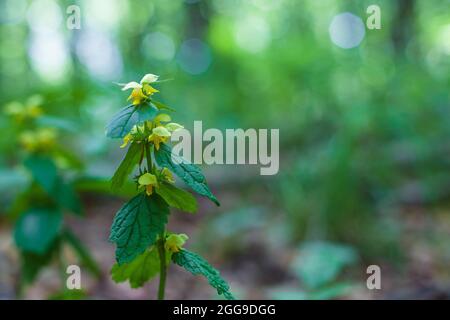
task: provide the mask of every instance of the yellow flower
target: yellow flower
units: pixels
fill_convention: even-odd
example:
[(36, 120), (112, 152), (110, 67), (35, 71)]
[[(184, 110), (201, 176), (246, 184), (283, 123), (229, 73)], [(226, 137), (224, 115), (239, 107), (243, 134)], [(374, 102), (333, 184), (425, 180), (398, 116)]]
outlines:
[(19, 140), (22, 145), (26, 150), (31, 152), (35, 150), (37, 145), (37, 140), (33, 132), (31, 131), (25, 131), (19, 136)]
[(189, 238), (186, 234), (171, 234), (166, 238), (165, 245), (165, 249), (170, 252), (174, 253), (179, 252), (182, 248), (182, 247)]
[(155, 93), (156, 93), (160, 91), (151, 86), (147, 84), (143, 84), (143, 90), (145, 93), (145, 94), (149, 96)]
[(36, 118), (44, 112), (40, 106), (42, 103), (42, 97), (38, 95), (34, 96), (30, 97), (27, 101), (25, 105), (21, 103), (17, 102), (12, 102), (5, 106), (5, 113), (14, 117), (17, 121), (22, 121), (28, 118)]
[(27, 151), (32, 152), (39, 150), (47, 150), (56, 144), (57, 133), (54, 129), (50, 128), (43, 128), (35, 131), (26, 131), (22, 133), (19, 137), (20, 142)]
[(163, 126), (158, 126), (152, 130), (152, 134), (149, 136), (148, 141), (153, 143), (155, 146), (156, 150), (159, 150), (160, 143), (162, 143), (167, 142), (171, 135), (170, 131), (168, 130)]
[(166, 181), (171, 183), (175, 183), (175, 181), (173, 175), (171, 171), (168, 170), (170, 169), (164, 168), (163, 168), (161, 172), (161, 173), (163, 177)]
[(26, 105), (26, 110), (25, 110), (28, 116), (32, 118), (35, 118), (39, 116), (43, 113), (43, 111), (40, 106), (42, 105), (43, 101), (43, 97), (39, 95), (34, 95), (29, 98), (28, 99)]
[(156, 116), (153, 121), (154, 126), (156, 127), (161, 125), (161, 122), (167, 122), (171, 121), (171, 117), (167, 114), (166, 114), (163, 113)]
[(143, 93), (143, 89), (142, 85), (138, 83), (133, 81), (128, 83), (123, 86), (122, 91), (125, 91), (131, 89), (133, 90), (127, 100), (132, 100), (133, 105), (139, 105), (143, 100), (147, 99), (147, 96)]
[(132, 139), (133, 137), (131, 133), (128, 133), (123, 139), (123, 144), (119, 147), (121, 148), (125, 148)]
[(153, 187), (156, 187), (158, 183), (156, 176), (150, 173), (146, 173), (142, 175), (141, 175), (138, 180), (139, 187), (145, 187), (147, 195), (151, 195), (153, 192)]
[(5, 106), (5, 110), (4, 112), (9, 115), (18, 117), (22, 115), (24, 111), (24, 106), (20, 103), (16, 101), (10, 103)]
[(141, 141), (147, 138), (145, 133), (146, 129), (145, 124), (141, 124), (143, 125), (134, 125), (130, 131), (123, 139), (123, 144), (119, 147), (121, 148), (125, 148), (130, 142), (135, 141)]
[(185, 128), (183, 126), (177, 123), (169, 123), (165, 125), (165, 127), (168, 131), (173, 132), (174, 132), (180, 129)]
[(157, 81), (159, 77), (159, 76), (152, 74), (147, 74), (141, 79), (140, 83), (143, 84), (149, 84)]

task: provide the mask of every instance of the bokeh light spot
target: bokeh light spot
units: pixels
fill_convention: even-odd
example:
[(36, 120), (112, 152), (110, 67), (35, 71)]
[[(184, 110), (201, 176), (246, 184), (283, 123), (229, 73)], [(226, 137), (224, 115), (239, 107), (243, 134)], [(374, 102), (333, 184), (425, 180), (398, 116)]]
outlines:
[(212, 59), (210, 48), (202, 41), (198, 39), (190, 39), (183, 42), (178, 53), (177, 60), (181, 68), (186, 72), (194, 75), (204, 73), (209, 67), (211, 63)]
[(347, 49), (353, 48), (359, 46), (364, 38), (365, 34), (365, 27), (363, 22), (361, 18), (353, 14), (348, 12), (344, 12), (337, 15), (333, 18), (329, 27), (329, 31), (330, 37), (333, 43), (338, 46), (342, 48)]
[(144, 38), (143, 45), (144, 55), (152, 59), (155, 59), (163, 61), (170, 61), (174, 58), (175, 54), (175, 46), (174, 42), (171, 37), (170, 37), (164, 33), (158, 31), (149, 34)]

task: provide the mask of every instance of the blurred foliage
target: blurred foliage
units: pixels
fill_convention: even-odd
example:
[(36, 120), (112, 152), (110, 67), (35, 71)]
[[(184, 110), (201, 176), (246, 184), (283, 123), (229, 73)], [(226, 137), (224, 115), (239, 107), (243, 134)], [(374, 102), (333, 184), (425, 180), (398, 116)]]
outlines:
[[(177, 108), (177, 119), (186, 125), (201, 117), (204, 127), (231, 128), (280, 128), (280, 173), (273, 177), (242, 179), (246, 191), (239, 192), (227, 183), (227, 170), (210, 183), (223, 192), (231, 192), (235, 197), (225, 205), (217, 224), (230, 226), (217, 232), (231, 241), (234, 228), (244, 235), (251, 222), (244, 215), (254, 216), (253, 205), (265, 206), (264, 221), (254, 218), (255, 226), (272, 235), (281, 230), (286, 247), (297, 247), (303, 240), (324, 240), (352, 245), (363, 260), (375, 258), (398, 261), (404, 254), (399, 239), (404, 229), (404, 216), (417, 209), (428, 214), (448, 207), (450, 192), (450, 112), (449, 99), (450, 77), (450, 14), (447, 0), (378, 0), (382, 15), (382, 30), (366, 30), (365, 38), (358, 47), (345, 51), (331, 42), (328, 32), (330, 20), (339, 12), (349, 11), (366, 21), (366, 9), (373, 1), (219, 0), (128, 1), (118, 0), (74, 1), (81, 8), (81, 30), (65, 29), (66, 9), (73, 1), (35, 0), (5, 0), (0, 3), (0, 106), (39, 92), (48, 103), (48, 117), (41, 120), (68, 132), (63, 143), (78, 156), (85, 169), (75, 186), (90, 191), (107, 191), (105, 177), (110, 176), (121, 159), (119, 152), (104, 135), (105, 122), (122, 105), (123, 95), (113, 82), (126, 82), (148, 71), (174, 80), (159, 97), (161, 101)], [(26, 180), (21, 169), (11, 170), (21, 159), (13, 141), (20, 129), (2, 115), (0, 119), (0, 173), (1, 203), (9, 203), (22, 188)], [(225, 217), (228, 211), (237, 211), (242, 218)]]

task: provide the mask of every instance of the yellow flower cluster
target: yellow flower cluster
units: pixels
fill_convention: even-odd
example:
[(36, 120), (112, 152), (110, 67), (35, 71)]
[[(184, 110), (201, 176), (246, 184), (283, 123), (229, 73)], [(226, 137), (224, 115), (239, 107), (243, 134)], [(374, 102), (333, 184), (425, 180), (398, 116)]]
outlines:
[(33, 119), (39, 117), (43, 112), (41, 107), (43, 100), (41, 96), (36, 95), (29, 98), (25, 104), (16, 101), (10, 103), (5, 106), (5, 113), (13, 117), (18, 121), (21, 122), (27, 119)]
[(165, 249), (170, 252), (175, 253), (180, 251), (185, 243), (189, 238), (186, 234), (171, 234), (166, 238), (165, 245)]
[(178, 130), (183, 128), (183, 126), (177, 123), (171, 122), (171, 117), (166, 114), (160, 114), (152, 121), (148, 121), (145, 125), (135, 126), (132, 129), (123, 139), (123, 143), (120, 148), (125, 148), (128, 144), (133, 141), (138, 141), (142, 139), (142, 135), (146, 135), (146, 132), (150, 132), (148, 136), (146, 136), (149, 142), (153, 143), (156, 149), (159, 151), (160, 143), (164, 143), (168, 141), (174, 131)]
[(42, 128), (32, 131), (26, 131), (22, 133), (19, 137), (20, 142), (27, 151), (31, 152), (48, 150), (52, 148), (56, 143), (57, 135), (57, 131), (52, 128)]
[(167, 168), (163, 168), (163, 169), (155, 174), (148, 173), (148, 172), (143, 174), (138, 178), (138, 182), (139, 188), (145, 188), (146, 194), (150, 196), (153, 192), (153, 189), (158, 187), (158, 181), (162, 181), (172, 183), (176, 182), (175, 181), (172, 174)]

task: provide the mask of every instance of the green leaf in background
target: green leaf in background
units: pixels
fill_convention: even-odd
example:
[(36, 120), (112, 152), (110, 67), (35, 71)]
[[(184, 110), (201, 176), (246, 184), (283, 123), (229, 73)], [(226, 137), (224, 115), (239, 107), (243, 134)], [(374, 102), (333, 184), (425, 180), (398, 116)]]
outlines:
[(24, 165), (31, 173), (33, 177), (36, 181), (47, 193), (51, 194), (53, 191), (56, 183), (58, 179), (57, 169), (55, 164), (53, 160), (49, 157), (41, 155), (32, 155), (24, 160)]
[(82, 159), (76, 154), (70, 151), (56, 145), (52, 153), (52, 154), (56, 162), (59, 166), (60, 167), (70, 169), (82, 170), (83, 169), (85, 164), (84, 164)]
[(87, 176), (85, 177), (81, 177), (74, 181), (74, 186), (77, 192), (86, 192), (113, 195), (128, 198), (133, 197), (136, 193), (136, 187), (135, 183), (130, 180), (126, 180), (122, 187), (116, 191), (111, 190), (111, 179), (107, 177), (95, 177)]
[(24, 163), (25, 167), (30, 171), (34, 179), (44, 190), (53, 201), (60, 206), (73, 212), (80, 215), (82, 214), (82, 206), (78, 195), (70, 184), (65, 183), (60, 176), (58, 176), (56, 165), (52, 159), (48, 157), (40, 155), (32, 155), (25, 160)]
[(198, 208), (197, 206), (197, 202), (194, 196), (188, 192), (177, 187), (171, 184), (163, 182), (164, 183), (160, 183), (156, 189), (156, 193), (160, 195), (167, 203), (170, 206), (186, 212), (192, 213), (196, 212)]
[(149, 197), (144, 193), (140, 193), (125, 204), (118, 212), (115, 217), (111, 228), (110, 241), (117, 243), (116, 254), (116, 259), (119, 265), (132, 261), (137, 256), (142, 253), (151, 245), (155, 243), (158, 234), (163, 231), (168, 219), (169, 209), (166, 203), (158, 195), (154, 194)]
[(157, 248), (154, 246), (152, 246), (143, 253), (138, 256), (131, 262), (120, 265), (116, 263), (113, 266), (111, 270), (112, 279), (117, 283), (124, 282), (128, 280), (130, 284), (131, 288), (137, 288), (142, 286), (148, 281), (159, 273), (160, 269), (160, 262)]
[(55, 202), (63, 208), (67, 209), (74, 213), (78, 215), (83, 215), (83, 209), (79, 195), (75, 191), (72, 185), (65, 183), (60, 179), (58, 179), (55, 188), (54, 192), (51, 193), (50, 196)]
[(80, 260), (82, 265), (83, 265), (93, 274), (98, 277), (102, 274), (100, 268), (89, 252), (89, 251), (77, 237), (70, 230), (66, 229), (63, 232), (62, 237), (73, 249), (78, 256)]
[(334, 281), (343, 268), (356, 262), (358, 257), (356, 253), (351, 247), (329, 243), (317, 242), (307, 243), (301, 247), (299, 253), (293, 261), (291, 267), (293, 271), (306, 286), (311, 289), (315, 289)]
[(223, 295), (227, 300), (233, 300), (234, 298), (230, 291), (229, 285), (225, 281), (220, 275), (219, 271), (214, 268), (204, 259), (198, 255), (185, 249), (183, 249), (178, 252), (172, 255), (172, 261), (178, 265), (182, 267), (191, 273), (195, 275), (201, 275), (205, 277), (208, 281), (210, 285), (216, 289), (219, 295)]
[(17, 247), (24, 251), (43, 255), (49, 249), (53, 242), (57, 237), (61, 227), (62, 221), (62, 213), (56, 210), (46, 209), (32, 209), (24, 213), (20, 216), (15, 226), (14, 233), (14, 237)]
[(200, 168), (193, 164), (189, 163), (184, 159), (178, 156), (172, 154), (172, 150), (170, 146), (164, 143), (160, 145), (159, 150), (155, 150), (155, 158), (158, 165), (162, 167), (166, 167), (173, 172), (178, 176), (189, 186), (195, 191), (201, 195), (208, 197), (212, 201), (218, 206), (220, 206), (220, 204), (216, 198), (212, 193), (208, 187), (204, 176)]
[(41, 269), (46, 266), (50, 263), (54, 255), (55, 251), (53, 250), (48, 250), (45, 254), (41, 255), (36, 254), (28, 252), (21, 251), (21, 286), (31, 283), (35, 280)]
[(147, 120), (152, 120), (159, 110), (154, 106), (150, 104), (145, 104), (137, 106), (132, 104), (125, 107), (115, 114), (112, 119), (109, 123), (106, 128), (106, 133), (107, 137), (114, 138), (122, 138), (131, 131), (134, 125), (140, 124)]
[(130, 174), (135, 166), (139, 160), (140, 153), (142, 150), (142, 145), (136, 143), (132, 143), (128, 149), (126, 154), (113, 176), (111, 180), (111, 187), (113, 191), (115, 191), (121, 188), (129, 174)]

